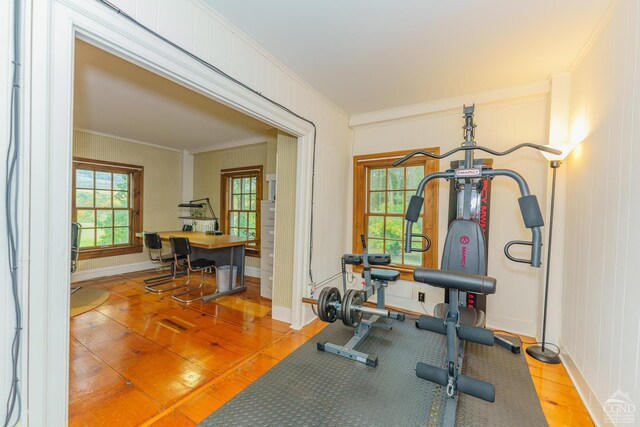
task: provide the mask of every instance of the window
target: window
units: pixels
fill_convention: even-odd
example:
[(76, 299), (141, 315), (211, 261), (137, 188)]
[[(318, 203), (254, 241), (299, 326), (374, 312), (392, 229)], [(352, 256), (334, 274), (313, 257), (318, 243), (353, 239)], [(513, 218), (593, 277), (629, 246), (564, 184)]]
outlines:
[(226, 234), (237, 236), (256, 241), (246, 246), (247, 255), (254, 256), (259, 256), (260, 248), (260, 202), (262, 198), (262, 183), (263, 179), (262, 166), (253, 166), (244, 168), (226, 169), (221, 171), (221, 192), (224, 196), (224, 201), (221, 205), (223, 222), (223, 228)]
[(142, 240), (134, 235), (142, 231), (142, 215), (141, 208), (143, 167), (102, 161), (74, 158), (73, 179), (72, 220), (81, 224), (80, 259), (86, 259), (142, 252)]
[[(365, 235), (369, 253), (390, 253), (393, 263), (388, 267), (401, 271), (401, 278), (412, 279), (412, 271), (416, 266), (437, 267), (437, 181), (433, 181), (428, 184), (424, 194), (425, 202), (420, 219), (413, 227), (413, 232), (428, 235), (432, 241), (432, 248), (425, 253), (413, 252), (408, 254), (404, 252), (405, 214), (410, 198), (414, 195), (419, 183), (425, 175), (438, 170), (438, 161), (424, 156), (417, 156), (397, 167), (393, 167), (393, 162), (412, 151), (374, 154), (354, 157), (354, 198), (353, 251), (358, 252), (361, 247), (360, 236)], [(415, 238), (414, 247), (420, 247), (424, 245), (423, 239)], [(437, 148), (423, 150), (438, 153)], [(425, 207), (429, 215), (424, 216)]]

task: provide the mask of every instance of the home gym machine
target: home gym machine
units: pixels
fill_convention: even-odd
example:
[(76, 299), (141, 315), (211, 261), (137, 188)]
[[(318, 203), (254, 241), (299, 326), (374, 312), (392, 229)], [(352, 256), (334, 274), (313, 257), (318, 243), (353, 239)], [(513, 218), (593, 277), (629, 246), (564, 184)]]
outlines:
[[(378, 357), (358, 351), (357, 347), (367, 338), (373, 327), (388, 330), (392, 330), (392, 324), (382, 322), (383, 317), (404, 321), (406, 315), (385, 309), (385, 287), (399, 278), (400, 272), (393, 270), (371, 268), (372, 265), (389, 265), (392, 257), (388, 254), (368, 254), (364, 236), (361, 236), (363, 254), (344, 254), (341, 259), (341, 268), (344, 297), (341, 299), (340, 291), (334, 287), (326, 287), (322, 289), (317, 300), (310, 298), (303, 298), (303, 302), (317, 305), (317, 314), (320, 320), (330, 323), (335, 322), (339, 317), (346, 326), (355, 328), (353, 337), (344, 345), (339, 345), (327, 342), (317, 342), (317, 349), (331, 353), (364, 363), (372, 368), (378, 366)], [(363, 266), (363, 290), (347, 289), (346, 265)], [(373, 294), (377, 294), (377, 304), (376, 308), (363, 305)], [(362, 318), (365, 313), (371, 316), (366, 319)]]
[[(424, 177), (410, 201), (406, 214), (405, 252), (425, 252), (428, 248), (411, 248), (413, 238), (421, 238), (429, 243), (429, 237), (411, 232), (413, 224), (418, 221), (424, 201), (423, 195), (426, 185), (435, 178), (451, 181), (454, 216), (446, 237), (440, 270), (416, 267), (413, 280), (446, 289), (448, 303), (437, 304), (434, 310), (434, 316), (422, 315), (416, 323), (417, 327), (447, 336), (447, 364), (445, 369), (419, 362), (416, 367), (416, 376), (446, 387), (447, 398), (443, 425), (454, 426), (459, 392), (491, 402), (495, 401), (495, 388), (492, 384), (469, 377), (461, 373), (465, 341), (470, 341), (490, 346), (496, 342), (515, 353), (519, 353), (521, 348), (485, 329), (485, 312), (477, 306), (478, 299), (468, 294), (485, 296), (496, 292), (496, 279), (487, 276), (487, 245), (481, 222), (488, 224), (486, 199), (488, 194), (487, 186), (493, 178), (502, 176), (512, 178), (518, 185), (521, 195), (518, 201), (525, 226), (531, 230), (532, 241), (513, 240), (505, 245), (504, 253), (511, 261), (529, 264), (534, 267), (540, 267), (542, 215), (536, 197), (530, 193), (525, 179), (515, 171), (504, 169), (490, 169), (488, 160), (474, 159), (474, 150), (480, 150), (499, 157), (525, 147), (554, 153), (558, 151), (534, 144), (521, 144), (503, 152), (498, 152), (476, 144), (473, 118), (474, 106), (464, 106), (464, 141), (461, 146), (441, 155), (418, 151), (411, 153), (393, 164), (397, 166), (415, 155), (423, 155), (439, 160), (461, 151), (465, 153), (464, 160), (452, 162), (452, 169), (430, 174)], [(510, 251), (513, 246), (529, 246), (531, 250), (529, 258), (516, 258)]]

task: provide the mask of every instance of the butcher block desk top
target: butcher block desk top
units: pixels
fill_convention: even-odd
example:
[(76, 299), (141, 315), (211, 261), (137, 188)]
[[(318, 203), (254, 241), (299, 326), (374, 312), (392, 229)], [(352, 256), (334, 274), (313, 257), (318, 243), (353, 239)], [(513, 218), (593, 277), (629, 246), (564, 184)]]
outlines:
[[(246, 244), (255, 242), (257, 240), (249, 240), (237, 236), (225, 235), (208, 235), (203, 232), (175, 231), (166, 231), (158, 233), (162, 241), (169, 241), (169, 237), (184, 237), (188, 238), (192, 247), (204, 249), (214, 249), (246, 245)], [(143, 233), (137, 233), (137, 237), (143, 237)]]

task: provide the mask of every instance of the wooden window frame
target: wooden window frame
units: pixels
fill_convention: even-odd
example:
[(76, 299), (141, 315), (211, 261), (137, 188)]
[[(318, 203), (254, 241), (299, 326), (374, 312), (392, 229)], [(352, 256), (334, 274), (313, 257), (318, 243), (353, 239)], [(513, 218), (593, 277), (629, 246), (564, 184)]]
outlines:
[[(393, 167), (393, 163), (402, 157), (417, 150), (407, 150), (354, 156), (353, 161), (354, 174), (353, 179), (354, 184), (353, 201), (353, 221), (352, 250), (356, 253), (361, 252), (361, 235), (367, 236), (368, 226), (366, 207), (369, 190), (367, 172), (371, 168)], [(427, 184), (424, 192), (425, 204), (422, 218), (423, 230), (416, 230), (414, 225), (414, 233), (420, 233), (428, 235), (432, 242), (431, 249), (422, 254), (422, 267), (437, 268), (438, 256), (438, 180), (433, 180)], [(424, 165), (426, 175), (439, 171), (439, 161), (425, 156), (415, 156), (402, 165), (407, 166)], [(400, 271), (400, 278), (404, 280), (413, 280), (413, 271), (417, 267), (400, 264), (391, 264), (387, 266), (376, 266), (376, 268), (385, 268)], [(438, 155), (440, 151), (438, 147), (420, 149)], [(354, 271), (361, 272), (363, 267), (355, 267)], [(395, 216), (384, 213), (384, 216)]]
[(230, 209), (231, 199), (229, 182), (234, 178), (249, 177), (256, 176), (256, 240), (255, 247), (245, 246), (245, 252), (246, 256), (255, 257), (261, 257), (261, 204), (263, 192), (263, 182), (264, 178), (262, 165), (232, 168), (221, 170), (221, 201), (220, 205), (221, 215), (221, 228), (225, 234), (230, 234), (230, 221), (229, 216), (230, 212), (235, 210)]
[(139, 253), (143, 252), (143, 246), (142, 239), (135, 234), (143, 232), (143, 195), (144, 167), (142, 166), (99, 160), (76, 157), (73, 160), (72, 185), (72, 221), (77, 222), (76, 191), (76, 173), (77, 169), (108, 172), (113, 173), (128, 174), (130, 177), (131, 210), (130, 225), (130, 243), (126, 245), (114, 245), (97, 249), (80, 249), (79, 259), (83, 260), (114, 256), (129, 254)]

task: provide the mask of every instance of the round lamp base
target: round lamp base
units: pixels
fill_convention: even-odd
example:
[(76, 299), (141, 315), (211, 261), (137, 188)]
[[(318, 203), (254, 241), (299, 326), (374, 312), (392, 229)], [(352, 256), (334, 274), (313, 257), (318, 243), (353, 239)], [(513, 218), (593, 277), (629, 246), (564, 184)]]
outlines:
[(544, 351), (541, 345), (534, 345), (536, 346), (531, 346), (526, 349), (527, 354), (535, 359), (540, 361), (544, 363), (553, 364), (559, 364), (561, 361), (558, 354), (545, 348)]

